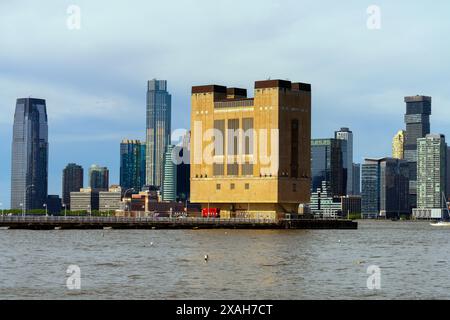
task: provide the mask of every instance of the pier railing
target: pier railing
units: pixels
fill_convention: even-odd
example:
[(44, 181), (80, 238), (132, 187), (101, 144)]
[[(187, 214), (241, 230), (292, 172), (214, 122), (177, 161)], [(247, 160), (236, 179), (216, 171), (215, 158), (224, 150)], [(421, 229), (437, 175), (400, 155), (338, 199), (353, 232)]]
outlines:
[(108, 224), (141, 223), (160, 223), (193, 224), (197, 223), (206, 224), (276, 224), (277, 221), (269, 219), (257, 219), (235, 218), (227, 219), (195, 217), (114, 217), (82, 216), (0, 216), (0, 222), (5, 223), (80, 223), (97, 224), (101, 223)]

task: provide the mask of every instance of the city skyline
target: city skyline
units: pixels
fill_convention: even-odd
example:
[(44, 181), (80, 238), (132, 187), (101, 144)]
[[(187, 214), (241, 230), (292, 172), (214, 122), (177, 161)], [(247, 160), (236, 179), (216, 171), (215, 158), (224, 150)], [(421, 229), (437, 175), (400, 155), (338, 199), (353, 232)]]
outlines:
[[(323, 13), (323, 4), (257, 2), (263, 13), (249, 23), (245, 18), (254, 4), (246, 2), (233, 18), (227, 7), (218, 4), (223, 12), (217, 24), (212, 18), (217, 7), (213, 4), (205, 5), (201, 13), (194, 13), (188, 19), (202, 17), (196, 26), (187, 25), (179, 37), (172, 28), (160, 35), (150, 29), (153, 22), (145, 19), (145, 13), (154, 9), (143, 3), (135, 9), (108, 3), (111, 20), (117, 21), (122, 16), (137, 18), (119, 26), (103, 21), (93, 21), (91, 17), (101, 13), (101, 1), (95, 5), (81, 0), (82, 26), (79, 31), (67, 31), (65, 6), (58, 7), (29, 3), (30, 10), (42, 18), (39, 28), (25, 28), (17, 31), (18, 36), (29, 40), (44, 38), (49, 45), (40, 48), (31, 56), (23, 53), (22, 45), (3, 32), (6, 50), (1, 53), (0, 67), (4, 70), (0, 78), (2, 89), (0, 132), (3, 142), (0, 151), (7, 159), (0, 166), (0, 187), (5, 195), (10, 194), (10, 148), (12, 120), (15, 99), (24, 96), (41, 97), (47, 100), (50, 127), (49, 194), (61, 194), (61, 170), (70, 162), (76, 162), (86, 168), (96, 162), (110, 168), (111, 184), (119, 183), (119, 161), (117, 155), (117, 145), (124, 137), (145, 140), (145, 94), (145, 81), (155, 77), (169, 80), (173, 100), (173, 128), (188, 128), (190, 86), (205, 83), (221, 83), (250, 88), (254, 79), (281, 78), (308, 80), (314, 88), (314, 111), (312, 115), (312, 138), (331, 137), (334, 131), (342, 126), (351, 128), (355, 135), (354, 150), (356, 163), (362, 163), (365, 156), (382, 157), (390, 154), (392, 136), (403, 127), (404, 96), (423, 94), (433, 97), (432, 132), (448, 134), (447, 107), (449, 100), (447, 75), (450, 67), (436, 63), (444, 58), (450, 50), (441, 47), (440, 34), (428, 26), (444, 17), (445, 7), (441, 2), (430, 8), (431, 14), (411, 22), (409, 17), (420, 16), (426, 4), (389, 3), (381, 0), (382, 30), (367, 30), (365, 6), (355, 1), (339, 5), (328, 2), (334, 14)], [(18, 5), (1, 3), (0, 7), (9, 13), (1, 22), (2, 26), (19, 25), (23, 18)], [(186, 36), (192, 34), (211, 23), (211, 32), (206, 32), (205, 47), (198, 46), (200, 40)], [(124, 40), (124, 49), (111, 49), (112, 40), (109, 34), (135, 35)], [(175, 11), (169, 19), (174, 22), (189, 11), (186, 4), (169, 5)], [(218, 43), (216, 36), (227, 38), (240, 34), (244, 31), (246, 40), (234, 44)], [(259, 56), (247, 55), (234, 49), (238, 44), (251, 49), (261, 48)], [(219, 34), (221, 23), (235, 18), (236, 25)], [(340, 47), (338, 43), (353, 39), (357, 45), (349, 50)], [(419, 44), (410, 42), (407, 37), (414, 38), (418, 30), (426, 41)], [(280, 10), (289, 14), (283, 16), (284, 27), (271, 28), (279, 19)], [(263, 68), (261, 64), (279, 55), (285, 58)], [(152, 42), (163, 40), (161, 49), (155, 49)], [(172, 49), (179, 41), (187, 50)], [(0, 202), (9, 207), (9, 195), (5, 196)], [(380, 143), (370, 144), (374, 131)], [(307, 36), (301, 31), (306, 25), (311, 35)], [(95, 42), (97, 51), (88, 55)], [(444, 32), (450, 28), (444, 24), (440, 30)], [(150, 27), (140, 32), (143, 23)], [(124, 62), (129, 72), (119, 67)], [(311, 24), (310, 17), (315, 17), (318, 21)], [(332, 50), (331, 58), (324, 53)], [(55, 54), (50, 48), (59, 48)], [(157, 4), (164, 10), (167, 5)], [(431, 54), (431, 59), (421, 59)]]

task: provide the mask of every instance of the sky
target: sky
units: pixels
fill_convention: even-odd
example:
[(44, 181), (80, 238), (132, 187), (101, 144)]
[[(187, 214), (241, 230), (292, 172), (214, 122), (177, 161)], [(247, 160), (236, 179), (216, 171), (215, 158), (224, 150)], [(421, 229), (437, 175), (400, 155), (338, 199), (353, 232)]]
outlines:
[[(4, 208), (9, 208), (12, 128), (16, 98), (29, 96), (46, 99), (49, 124), (49, 194), (61, 194), (62, 168), (71, 161), (84, 166), (87, 185), (87, 168), (93, 163), (110, 167), (110, 184), (119, 183), (119, 144), (123, 138), (144, 140), (146, 81), (154, 78), (167, 80), (172, 99), (172, 129), (189, 128), (190, 106), (190, 90), (193, 85), (214, 84), (247, 88), (251, 96), (255, 80), (280, 79), (312, 83), (312, 138), (330, 138), (339, 127), (348, 127), (354, 132), (354, 162), (362, 162), (365, 157), (391, 156), (391, 140), (397, 131), (404, 128), (403, 118), (405, 110), (404, 96), (421, 94), (433, 97), (431, 132), (450, 135), (450, 43), (447, 38), (450, 33), (450, 2), (443, 0), (428, 1), (378, 0), (367, 1), (231, 0), (167, 0), (163, 1), (49, 0), (36, 1), (16, 0), (0, 0), (0, 201)], [(71, 9), (71, 4), (79, 8), (79, 18)], [(378, 11), (367, 10), (375, 5)]]

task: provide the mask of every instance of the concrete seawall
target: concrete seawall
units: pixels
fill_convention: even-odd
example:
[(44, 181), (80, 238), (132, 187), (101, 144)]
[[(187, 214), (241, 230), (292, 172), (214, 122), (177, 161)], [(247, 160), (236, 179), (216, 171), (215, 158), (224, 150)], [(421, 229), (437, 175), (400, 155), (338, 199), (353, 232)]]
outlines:
[(107, 217), (60, 217), (53, 216), (45, 217), (15, 216), (0, 217), (0, 227), (12, 229), (46, 230), (63, 229), (102, 229), (106, 228), (117, 229), (357, 229), (357, 222), (346, 220), (330, 220), (308, 219), (280, 220), (276, 221), (270, 220), (226, 219), (202, 218), (141, 218)]

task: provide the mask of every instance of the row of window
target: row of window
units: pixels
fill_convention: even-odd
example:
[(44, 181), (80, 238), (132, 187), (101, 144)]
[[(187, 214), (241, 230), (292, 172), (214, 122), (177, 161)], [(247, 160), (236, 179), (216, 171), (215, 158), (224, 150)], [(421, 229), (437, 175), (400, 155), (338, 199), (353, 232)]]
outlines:
[[(236, 188), (235, 183), (230, 183), (229, 189), (232, 190), (234, 190)], [(249, 190), (250, 188), (250, 184), (245, 182), (244, 187), (245, 190)], [(216, 184), (216, 190), (221, 190), (222, 187), (220, 183)]]

